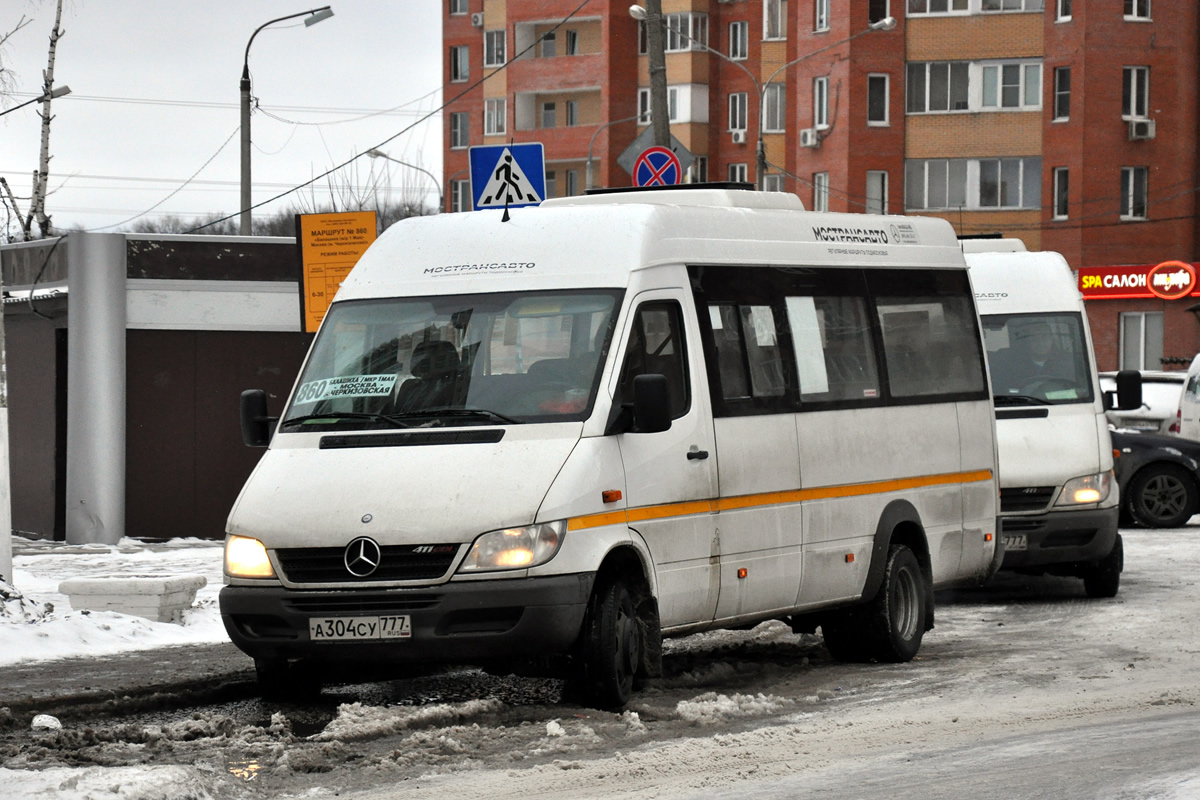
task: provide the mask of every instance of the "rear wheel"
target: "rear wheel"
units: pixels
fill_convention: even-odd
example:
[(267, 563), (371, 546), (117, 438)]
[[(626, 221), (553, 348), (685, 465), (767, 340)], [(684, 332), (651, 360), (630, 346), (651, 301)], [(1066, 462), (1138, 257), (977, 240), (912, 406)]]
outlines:
[(911, 660), (919, 650), (925, 629), (928, 612), (925, 579), (916, 556), (906, 545), (892, 545), (888, 552), (882, 582), (874, 598), (864, 606), (836, 613), (827, 618), (822, 627), (826, 645), (834, 659), (850, 662), (875, 660), (883, 662), (901, 663)]
[(629, 589), (620, 578), (612, 578), (598, 584), (591, 598), (577, 655), (578, 661), (573, 694), (586, 704), (605, 709), (623, 707), (632, 696), (635, 676), (639, 670), (642, 647), (642, 632)]
[(1200, 507), (1200, 492), (1193, 477), (1182, 467), (1169, 463), (1159, 463), (1143, 468), (1130, 483), (1129, 512), (1138, 523), (1150, 527), (1168, 528), (1183, 526)]
[(1119, 591), (1120, 575), (1123, 569), (1123, 544), (1122, 537), (1118, 534), (1111, 552), (1097, 563), (1088, 567), (1083, 574), (1084, 586), (1088, 597), (1095, 598), (1108, 598), (1115, 597)]

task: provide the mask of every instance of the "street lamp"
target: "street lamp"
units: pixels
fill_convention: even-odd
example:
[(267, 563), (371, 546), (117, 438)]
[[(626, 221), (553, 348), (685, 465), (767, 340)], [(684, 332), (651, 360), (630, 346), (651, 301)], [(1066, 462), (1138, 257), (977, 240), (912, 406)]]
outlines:
[(275, 23), (308, 15), (304, 22), (307, 27), (331, 17), (333, 14), (330, 5), (273, 19), (256, 28), (248, 41), (245, 51), (242, 76), (240, 82), (241, 124), (241, 187), (240, 234), (244, 236), (251, 235), (251, 144), (250, 120), (251, 110), (250, 99), (251, 83), (248, 65), (248, 55), (254, 39), (261, 30)]
[[(888, 16), (870, 24), (864, 29), (843, 39), (803, 55), (784, 64), (774, 71), (765, 81), (761, 82), (744, 64), (709, 46), (692, 38), (687, 32), (672, 28), (673, 32), (686, 39), (696, 46), (736, 66), (748, 75), (755, 86), (759, 98), (756, 146), (756, 189), (762, 191), (766, 167), (765, 146), (763, 136), (763, 107), (765, 103), (765, 92), (772, 82), (781, 72), (789, 67), (834, 48), (839, 47), (863, 35), (877, 31), (889, 31), (894, 29), (897, 23), (894, 17)], [(652, 20), (645, 9), (635, 5), (630, 8), (630, 15), (639, 20)]]
[(0, 111), (0, 116), (11, 112), (28, 105), (61, 97), (71, 93), (69, 86), (64, 85), (52, 88), (52, 90), (37, 97), (7, 109)]
[(438, 213), (444, 212), (444, 196), (439, 181), (433, 173), (419, 166), (402, 161), (391, 156), (377, 149), (372, 149), (367, 151), (367, 155), (372, 158), (382, 158), (419, 171), (429, 176), (434, 183), (438, 193)]

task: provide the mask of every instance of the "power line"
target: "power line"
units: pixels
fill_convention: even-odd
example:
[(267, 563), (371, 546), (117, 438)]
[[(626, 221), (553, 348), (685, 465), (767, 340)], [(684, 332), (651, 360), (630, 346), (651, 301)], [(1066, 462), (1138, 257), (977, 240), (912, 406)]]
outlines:
[[(322, 114), (359, 116), (363, 118), (375, 116), (404, 116), (415, 117), (425, 113), (421, 109), (405, 110), (406, 106), (420, 102), (440, 90), (440, 87), (413, 100), (394, 107), (383, 109), (284, 105), (269, 107), (275, 111), (289, 113), (305, 112)], [(237, 109), (240, 104), (214, 101), (197, 101), (144, 98), (99, 96), (71, 93), (71, 102), (85, 101), (110, 103), (208, 109)], [(12, 97), (40, 97), (41, 93), (37, 94), (14, 92)]]

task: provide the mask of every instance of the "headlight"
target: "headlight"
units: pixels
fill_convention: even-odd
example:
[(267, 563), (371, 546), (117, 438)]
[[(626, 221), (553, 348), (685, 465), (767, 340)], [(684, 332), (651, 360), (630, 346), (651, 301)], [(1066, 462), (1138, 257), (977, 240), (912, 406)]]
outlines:
[(1113, 482), (1113, 472), (1108, 472), (1076, 478), (1066, 482), (1055, 505), (1062, 506), (1093, 504), (1104, 501), (1109, 495)]
[(225, 573), (231, 577), (254, 578), (270, 578), (275, 576), (264, 545), (256, 539), (234, 535), (228, 538), (225, 545)]
[(554, 522), (488, 532), (478, 537), (460, 568), (464, 572), (516, 569), (533, 567), (547, 562), (555, 555), (561, 544), (565, 530), (565, 521)]

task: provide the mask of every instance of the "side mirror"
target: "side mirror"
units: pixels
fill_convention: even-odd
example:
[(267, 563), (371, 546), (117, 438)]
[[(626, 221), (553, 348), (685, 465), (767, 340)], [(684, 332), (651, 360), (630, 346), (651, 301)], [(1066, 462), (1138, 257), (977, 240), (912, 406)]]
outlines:
[(278, 418), (267, 417), (266, 391), (259, 389), (250, 389), (242, 392), (240, 398), (240, 421), (243, 440), (247, 447), (268, 447), (274, 430), (274, 425)]
[(1122, 410), (1137, 409), (1143, 405), (1142, 390), (1142, 380), (1139, 370), (1123, 370), (1118, 372), (1115, 378), (1117, 387), (1116, 396), (1117, 409)]
[(633, 405), (634, 431), (638, 433), (656, 433), (666, 431), (671, 427), (670, 402), (667, 377), (660, 374), (645, 374), (634, 377), (633, 388), (634, 401)]

